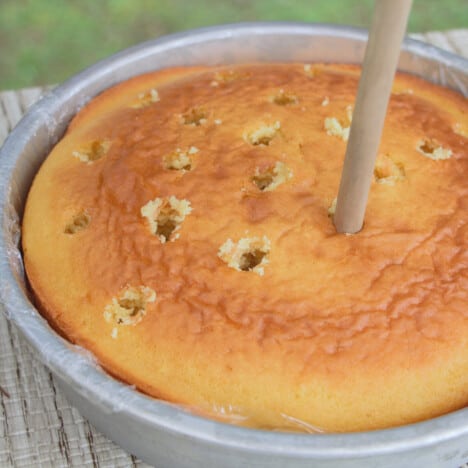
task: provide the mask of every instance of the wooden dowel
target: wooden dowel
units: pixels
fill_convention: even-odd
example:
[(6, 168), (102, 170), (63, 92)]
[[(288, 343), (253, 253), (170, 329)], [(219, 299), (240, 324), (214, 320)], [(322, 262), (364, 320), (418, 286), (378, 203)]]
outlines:
[(353, 116), (338, 195), (334, 221), (337, 231), (341, 233), (355, 233), (361, 230), (376, 158), (395, 72), (411, 6), (412, 0), (376, 0), (373, 15)]

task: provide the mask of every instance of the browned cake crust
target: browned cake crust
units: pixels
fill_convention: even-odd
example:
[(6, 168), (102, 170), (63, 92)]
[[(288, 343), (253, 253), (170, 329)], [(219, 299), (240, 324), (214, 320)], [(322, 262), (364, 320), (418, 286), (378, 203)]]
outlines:
[(90, 350), (110, 373), (151, 395), (189, 406), (202, 414), (255, 427), (334, 431), (352, 431), (388, 427), (422, 420), (468, 405), (468, 205), (467, 102), (461, 95), (400, 73), (395, 82), (362, 232), (352, 236), (336, 234), (331, 217), (336, 196), (359, 73), (356, 66), (340, 65), (265, 64), (213, 69), (185, 68), (160, 71), (135, 78), (102, 93), (79, 112), (36, 176), (28, 198), (23, 225), (23, 246), (27, 273), (40, 307), (52, 325), (71, 341)]

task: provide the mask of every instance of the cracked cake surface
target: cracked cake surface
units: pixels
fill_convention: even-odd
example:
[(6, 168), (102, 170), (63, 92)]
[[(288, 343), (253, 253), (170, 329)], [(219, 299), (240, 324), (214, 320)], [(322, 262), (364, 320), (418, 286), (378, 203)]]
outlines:
[(202, 67), (167, 69), (136, 77), (101, 93), (78, 113), (35, 177), (27, 202), (22, 229), (25, 266), (38, 308), (61, 335), (93, 352), (102, 366), (115, 376), (150, 395), (183, 405), (202, 415), (257, 428), (343, 432), (390, 427), (427, 419), (468, 405), (468, 141), (466, 137), (468, 102), (456, 93), (405, 74), (396, 77), (374, 175), (363, 231), (353, 236), (336, 234), (332, 219), (360, 70), (357, 66), (333, 64), (254, 64), (214, 68)]

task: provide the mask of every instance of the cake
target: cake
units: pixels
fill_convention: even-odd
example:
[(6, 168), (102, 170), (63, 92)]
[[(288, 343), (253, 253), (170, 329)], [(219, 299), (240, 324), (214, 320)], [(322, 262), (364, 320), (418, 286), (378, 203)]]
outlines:
[(91, 351), (105, 371), (153, 397), (174, 403), (203, 416), (255, 428), (320, 432), (348, 432), (392, 427), (428, 419), (468, 405), (468, 103), (461, 95), (404, 73), (396, 76), (362, 231), (352, 236), (335, 233), (333, 214), (360, 71), (359, 66), (339, 64), (253, 64), (212, 68), (200, 67), (166, 69), (135, 77), (103, 92), (79, 111), (38, 172), (29, 193), (21, 231), (25, 265), (36, 305), (55, 330), (68, 340)]

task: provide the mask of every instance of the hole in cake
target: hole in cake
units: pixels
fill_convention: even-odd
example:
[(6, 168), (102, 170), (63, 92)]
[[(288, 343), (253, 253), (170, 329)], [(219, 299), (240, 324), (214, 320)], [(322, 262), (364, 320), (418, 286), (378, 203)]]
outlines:
[(137, 95), (137, 100), (130, 106), (133, 108), (139, 108), (146, 107), (156, 102), (160, 101), (159, 92), (155, 89), (150, 89), (150, 90), (143, 92), (142, 92)]
[(262, 171), (257, 167), (255, 174), (252, 178), (252, 182), (257, 186), (259, 190), (264, 191), (271, 191), (275, 189), (280, 185), (288, 180), (292, 177), (292, 171), (282, 162), (277, 162), (274, 166)]
[(104, 312), (104, 317), (107, 322), (112, 323), (126, 325), (134, 325), (142, 320), (143, 317), (146, 313), (147, 304), (154, 302), (156, 298), (156, 294), (154, 290), (148, 287), (142, 286), (137, 287), (128, 287), (121, 292), (118, 297), (113, 297), (111, 303), (106, 306)]
[(177, 215), (176, 211), (171, 209), (167, 210), (163, 209), (157, 219), (158, 227), (156, 233), (160, 238), (163, 243), (170, 239), (170, 237), (175, 230), (177, 228), (178, 224), (175, 219)]
[(160, 198), (150, 201), (141, 208), (141, 215), (147, 219), (149, 224), (150, 232), (158, 237), (162, 243), (169, 241), (173, 241), (180, 236), (176, 233), (180, 228), (182, 223), (187, 215), (191, 213), (191, 209), (190, 202), (186, 200), (179, 200), (174, 196), (164, 199)]
[(218, 255), (228, 266), (239, 271), (252, 271), (263, 277), (264, 273), (264, 265), (269, 264), (268, 255), (270, 251), (270, 240), (265, 236), (261, 237), (246, 238), (242, 238), (236, 243), (229, 239), (219, 248)]
[(241, 257), (239, 262), (239, 266), (240, 270), (245, 271), (250, 271), (252, 270), (261, 263), (266, 254), (267, 253), (259, 249), (255, 249), (255, 250), (244, 253)]
[(235, 70), (222, 70), (224, 71), (219, 71), (214, 74), (214, 79), (211, 84), (212, 86), (216, 86), (220, 84), (227, 84), (242, 78), (246, 78), (250, 75), (246, 72)]
[(65, 226), (64, 233), (69, 234), (75, 234), (85, 229), (89, 224), (91, 219), (89, 215), (85, 212), (81, 212), (73, 217), (72, 221)]
[(182, 115), (182, 123), (185, 125), (196, 126), (200, 126), (206, 123), (208, 117), (208, 113), (200, 107), (194, 107)]
[(86, 145), (80, 149), (72, 152), (72, 155), (77, 158), (81, 161), (87, 163), (91, 163), (96, 161), (100, 159), (107, 154), (111, 144), (108, 140), (94, 140)]
[(187, 151), (183, 151), (178, 148), (173, 152), (164, 156), (163, 159), (163, 163), (165, 168), (170, 170), (183, 171), (190, 171), (192, 168), (192, 160), (191, 155), (198, 153), (198, 148), (191, 146)]
[(433, 160), (444, 160), (450, 158), (452, 155), (452, 151), (449, 149), (443, 148), (439, 143), (432, 139), (425, 139), (419, 141), (417, 147), (417, 151), (427, 157)]
[(248, 133), (244, 134), (244, 140), (251, 144), (255, 146), (259, 145), (268, 146), (275, 136), (280, 128), (280, 122), (276, 122), (272, 125), (263, 125), (256, 129)]
[(404, 167), (402, 163), (396, 162), (388, 155), (379, 155), (376, 161), (374, 172), (374, 178), (377, 183), (382, 184), (393, 185), (397, 182), (405, 179), (405, 171)]
[(287, 93), (282, 89), (276, 95), (270, 98), (270, 102), (274, 102), (273, 103), (281, 106), (285, 106), (297, 104), (299, 100), (298, 99), (295, 95)]
[(125, 310), (126, 316), (130, 317), (134, 317), (139, 314), (144, 310), (144, 302), (141, 297), (131, 299), (122, 299), (118, 301), (119, 307)]
[(266, 190), (269, 186), (273, 183), (274, 177), (272, 170), (267, 170), (267, 171), (260, 173), (252, 178), (252, 180), (257, 187), (262, 191)]
[(350, 129), (350, 125), (352, 121), (353, 108), (350, 104), (346, 108), (346, 121), (341, 121), (334, 117), (327, 117), (324, 122), (324, 127), (328, 135), (332, 136), (336, 136), (340, 138), (344, 141), (348, 141)]

